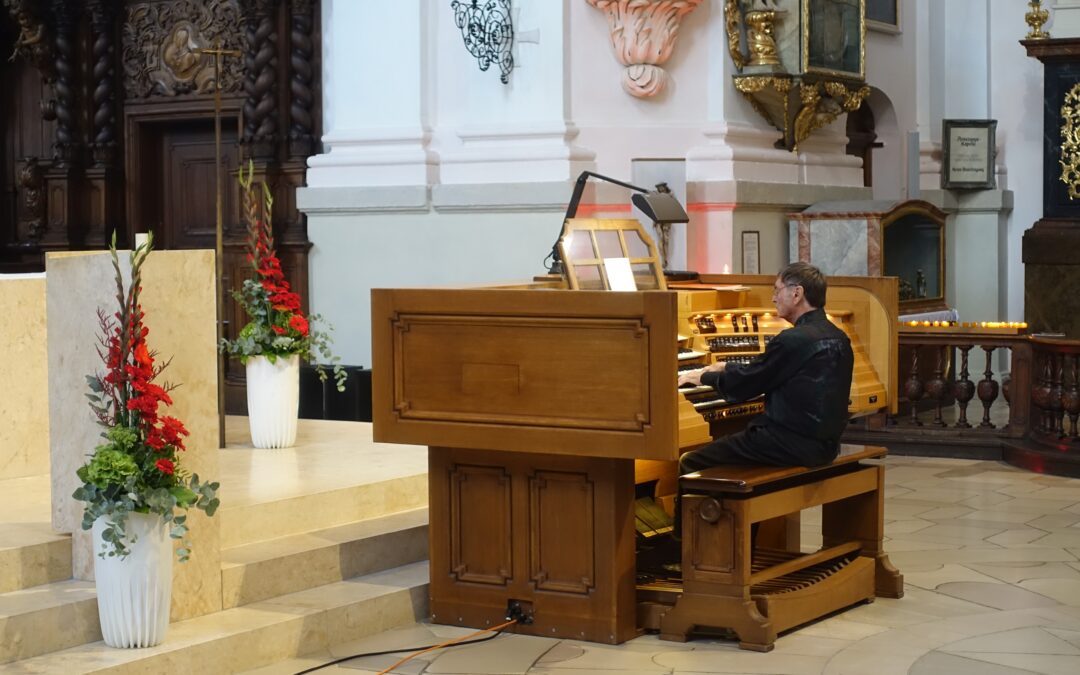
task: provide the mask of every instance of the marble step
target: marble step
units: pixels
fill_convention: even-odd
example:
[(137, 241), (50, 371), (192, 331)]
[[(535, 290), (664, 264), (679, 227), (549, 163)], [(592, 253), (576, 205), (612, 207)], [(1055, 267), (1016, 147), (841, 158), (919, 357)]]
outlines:
[[(4, 664), (95, 641), (101, 639), (94, 582), (68, 580), (40, 585), (25, 589), (0, 594), (0, 664)], [(0, 665), (0, 673), (7, 672), (11, 665)]]
[[(7, 674), (38, 674), (107, 673), (111, 675), (128, 675), (156, 673), (235, 673), (257, 668), (302, 655), (324, 650), (331, 646), (415, 623), (428, 615), (428, 565), (425, 561), (289, 594), (172, 624), (165, 641), (156, 647), (141, 649), (112, 649), (99, 641), (81, 645), (6, 664), (0, 670)], [(42, 636), (64, 633), (65, 622), (56, 616)]]
[(0, 522), (0, 594), (64, 580), (71, 578), (72, 563), (71, 540), (70, 535), (54, 533), (49, 524), (41, 522)]
[(227, 491), (222, 493), (222, 507), (218, 514), (221, 519), (221, 542), (224, 549), (346, 525), (359, 521), (427, 507), (428, 475), (424, 472), (379, 481), (275, 499), (266, 499), (231, 505)]
[(420, 508), (316, 531), (233, 547), (221, 550), (223, 602), (224, 608), (243, 606), (269, 598), (425, 560), (428, 556), (428, 508)]

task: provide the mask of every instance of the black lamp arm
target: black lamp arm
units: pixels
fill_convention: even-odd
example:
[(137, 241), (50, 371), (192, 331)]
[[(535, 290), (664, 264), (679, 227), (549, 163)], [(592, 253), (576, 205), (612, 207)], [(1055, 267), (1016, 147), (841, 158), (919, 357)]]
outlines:
[(647, 189), (602, 175), (587, 170), (581, 172), (576, 181), (574, 189), (564, 219), (567, 219), (575, 217), (588, 178), (591, 177), (597, 178), (638, 192), (647, 193)]
[(565, 220), (575, 217), (588, 178), (593, 177), (642, 193), (648, 193), (647, 189), (586, 170), (581, 172), (576, 181), (572, 195), (564, 218), (563, 225), (548, 257), (553, 261), (548, 270), (548, 274), (562, 274), (562, 263), (560, 254), (558, 250), (558, 244), (565, 232)]

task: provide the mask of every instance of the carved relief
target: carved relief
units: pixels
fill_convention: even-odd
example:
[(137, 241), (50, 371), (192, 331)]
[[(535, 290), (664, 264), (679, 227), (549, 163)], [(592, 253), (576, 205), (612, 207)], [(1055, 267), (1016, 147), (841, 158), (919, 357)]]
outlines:
[(613, 47), (617, 58), (624, 67), (622, 85), (627, 92), (637, 97), (650, 97), (661, 93), (669, 78), (668, 73), (661, 67), (671, 55), (682, 19), (699, 5), (702, 0), (585, 0), (592, 6), (607, 13)]
[[(214, 68), (212, 59), (196, 52), (200, 48), (209, 48), (219, 43), (222, 47), (237, 48), (242, 44), (241, 13), (238, 0), (212, 0), (202, 3), (191, 0), (179, 0), (170, 4), (144, 3), (129, 5), (122, 32), (122, 53), (125, 93), (130, 98), (146, 98), (159, 95), (208, 94), (214, 90)], [(226, 59), (222, 64), (222, 92), (239, 91), (243, 80), (243, 69), (239, 61)]]
[(47, 82), (53, 77), (52, 66), (53, 57), (50, 37), (45, 23), (35, 11), (33, 0), (3, 0), (18, 28), (19, 33), (15, 40), (10, 60), (20, 57), (27, 59), (41, 72)]
[(40, 241), (45, 229), (44, 186), (44, 173), (35, 156), (23, 160), (16, 177), (17, 185), (22, 194), (23, 216), (20, 222), (26, 227), (27, 239), (31, 242), (36, 243)]

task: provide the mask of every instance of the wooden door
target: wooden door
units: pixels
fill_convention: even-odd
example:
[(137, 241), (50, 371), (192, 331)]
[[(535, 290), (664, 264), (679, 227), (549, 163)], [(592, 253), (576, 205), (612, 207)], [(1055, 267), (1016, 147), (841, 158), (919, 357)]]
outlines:
[[(159, 249), (214, 249), (216, 244), (216, 179), (214, 126), (211, 118), (174, 122), (161, 130), (161, 180), (162, 188), (160, 231), (155, 233), (159, 240)], [(235, 124), (223, 123), (222, 136), (223, 198), (223, 211), (226, 231), (235, 222), (238, 211), (236, 204), (236, 190), (233, 184), (238, 158)]]

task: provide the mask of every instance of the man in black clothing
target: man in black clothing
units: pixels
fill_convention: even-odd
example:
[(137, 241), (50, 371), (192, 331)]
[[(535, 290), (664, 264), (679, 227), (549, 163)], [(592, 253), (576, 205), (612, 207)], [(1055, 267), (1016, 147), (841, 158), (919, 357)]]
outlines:
[(765, 413), (751, 421), (744, 431), (719, 439), (697, 450), (685, 453), (680, 459), (680, 472), (685, 474), (719, 464), (746, 463), (788, 466), (815, 466), (829, 463), (838, 455), (840, 436), (848, 420), (847, 409), (853, 369), (853, 354), (848, 337), (827, 318), (824, 311), (827, 283), (821, 271), (806, 263), (799, 262), (788, 265), (778, 276), (774, 284), (773, 299), (779, 316), (793, 324), (792, 328), (782, 331), (768, 343), (764, 352), (747, 364), (717, 362), (705, 368), (683, 374), (679, 379), (679, 385), (711, 385), (729, 402), (739, 402), (765, 394)]

